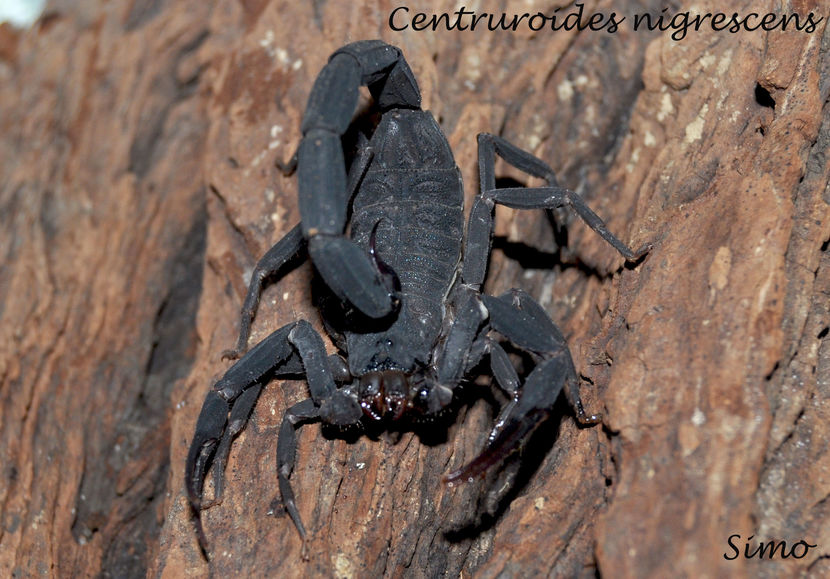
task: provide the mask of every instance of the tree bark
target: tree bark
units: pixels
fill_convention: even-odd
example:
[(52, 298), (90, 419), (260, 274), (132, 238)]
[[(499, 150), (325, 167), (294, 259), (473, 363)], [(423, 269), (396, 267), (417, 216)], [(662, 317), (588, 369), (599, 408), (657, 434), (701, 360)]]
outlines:
[[(825, 16), (814, 31), (691, 31), (679, 42), (666, 33), (633, 30), (633, 15), (664, 8), (657, 2), (586, 3), (583, 12), (626, 17), (613, 34), (605, 30), (393, 31), (388, 22), (395, 5), (356, 5), (338, 0), (312, 3), (136, 0), (116, 4), (86, 0), (53, 4), (29, 31), (0, 27), (0, 544), (0, 576), (111, 576), (460, 576), (773, 576), (829, 573), (830, 363), (830, 155), (830, 66), (826, 15), (808, 1), (797, 11)], [(494, 520), (476, 524), (484, 482), (448, 489), (439, 478), (481, 450), (497, 411), (490, 399), (473, 402), (433, 433), (405, 433), (397, 440), (337, 436), (317, 425), (301, 428), (293, 484), (310, 538), (305, 550), (279, 499), (275, 461), (277, 433), (284, 409), (308, 395), (303, 381), (274, 381), (266, 387), (229, 457), (224, 502), (202, 513), (212, 556), (209, 564), (200, 555), (183, 487), (184, 462), (202, 400), (230, 363), (219, 356), (234, 345), (248, 277), (258, 258), (297, 223), (296, 178), (282, 176), (274, 162), (289, 158), (300, 139), (300, 121), (312, 83), (332, 52), (349, 41), (377, 37), (403, 48), (425, 100), (447, 135), (464, 179), (468, 209), (477, 189), (476, 133), (495, 132), (545, 160), (631, 247), (654, 244), (642, 262), (629, 265), (573, 215), (498, 209), (496, 238), (485, 291), (494, 295), (519, 286), (538, 298), (568, 339), (590, 411), (603, 413), (603, 426), (579, 428), (565, 403), (525, 450), (519, 483)], [(265, 290), (249, 344), (301, 317), (323, 330), (310, 296), (311, 267), (307, 262)], [(773, 540), (816, 545), (802, 558), (746, 558), (743, 545)], [(553, 8), (508, 3), (477, 12), (550, 14)], [(533, 186), (539, 183), (499, 162), (497, 175)], [(740, 14), (780, 9), (746, 3), (731, 9)], [(407, 12), (455, 13), (453, 2)], [(695, 4), (700, 13), (720, 8)]]

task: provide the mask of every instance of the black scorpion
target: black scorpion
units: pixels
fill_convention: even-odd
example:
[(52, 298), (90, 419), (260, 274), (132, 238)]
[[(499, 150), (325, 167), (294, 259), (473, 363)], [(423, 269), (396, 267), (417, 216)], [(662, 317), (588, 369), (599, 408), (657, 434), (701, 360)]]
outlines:
[[(256, 265), (242, 310), (237, 350), (224, 353), (229, 358), (243, 355), (265, 281), (284, 272), (289, 264), (308, 255), (334, 298), (322, 315), (329, 335), (348, 359), (327, 355), (323, 339), (306, 320), (295, 321), (271, 333), (234, 364), (208, 393), (200, 413), (186, 463), (186, 489), (196, 520), (200, 546), (207, 553), (200, 519), (205, 475), (213, 465), (216, 501), (221, 498), (225, 464), (233, 438), (244, 427), (263, 386), (273, 378), (304, 375), (311, 397), (287, 408), (277, 442), (278, 480), (282, 501), (303, 540), (307, 537), (289, 480), (295, 461), (298, 426), (315, 421), (345, 427), (363, 422), (389, 426), (405, 418), (413, 422), (438, 415), (451, 404), (456, 390), (486, 360), (498, 386), (510, 398), (498, 417), (483, 451), (470, 463), (444, 477), (448, 484), (470, 480), (506, 460), (550, 414), (563, 388), (580, 424), (594, 424), (600, 417), (585, 413), (579, 394), (579, 381), (564, 337), (539, 304), (519, 289), (498, 297), (481, 293), (489, 259), (495, 204), (520, 209), (571, 208), (627, 260), (637, 260), (649, 250), (648, 244), (635, 253), (617, 239), (577, 194), (558, 185), (553, 170), (539, 159), (491, 133), (478, 135), (480, 188), (464, 229), (462, 181), (447, 140), (430, 112), (420, 109), (420, 91), (401, 50), (378, 40), (354, 42), (336, 51), (315, 81), (302, 122), (302, 141), (288, 168), (298, 172), (300, 223), (271, 248)], [(362, 142), (347, 174), (342, 139), (356, 110), (360, 85), (367, 87), (382, 115), (368, 143)], [(496, 155), (528, 174), (545, 180), (548, 186), (496, 188), (494, 169)], [(536, 363), (522, 382), (500, 340), (506, 340)]]

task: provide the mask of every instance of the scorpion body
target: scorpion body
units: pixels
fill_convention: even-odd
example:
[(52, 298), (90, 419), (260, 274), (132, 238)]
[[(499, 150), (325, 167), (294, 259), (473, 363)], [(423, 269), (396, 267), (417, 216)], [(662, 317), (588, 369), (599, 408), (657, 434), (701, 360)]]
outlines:
[[(398, 315), (388, 327), (377, 332), (347, 332), (347, 351), (354, 353), (348, 357), (352, 375), (359, 376), (374, 370), (398, 370), (411, 374), (427, 365), (441, 328), (445, 297), (454, 278), (459, 259), (463, 234), (463, 186), (448, 143), (429, 112), (404, 109), (385, 115), (374, 133), (371, 146), (374, 156), (353, 202), (351, 233), (356, 244), (367, 252), (374, 251), (399, 278), (401, 289)], [(371, 233), (377, 227), (376, 248), (371, 247)]]
[[(232, 439), (245, 426), (262, 388), (273, 378), (302, 375), (309, 385), (310, 398), (287, 408), (277, 443), (278, 482), (284, 504), (302, 538), (307, 537), (289, 480), (295, 459), (298, 427), (311, 421), (345, 427), (368, 423), (390, 427), (399, 421), (429, 419), (445, 412), (458, 387), (485, 365), (509, 400), (499, 415), (481, 455), (444, 479), (451, 484), (468, 480), (505, 461), (549, 415), (563, 388), (581, 424), (595, 424), (600, 417), (586, 414), (579, 396), (579, 381), (564, 337), (538, 303), (519, 289), (497, 297), (481, 293), (490, 253), (495, 204), (521, 209), (551, 209), (568, 206), (628, 260), (636, 260), (650, 249), (647, 245), (635, 253), (615, 237), (577, 194), (559, 186), (553, 171), (544, 162), (495, 135), (478, 135), (480, 189), (464, 227), (463, 186), (449, 144), (431, 114), (420, 109), (420, 94), (414, 76), (399, 49), (379, 41), (359, 41), (335, 52), (314, 83), (302, 124), (303, 138), (289, 168), (297, 169), (301, 222), (263, 256), (256, 266), (242, 310), (239, 339), (229, 358), (241, 357), (214, 386), (204, 402), (187, 459), (185, 481), (203, 552), (206, 544), (200, 519), (205, 475), (213, 466), (216, 501), (221, 499), (224, 471)], [(310, 257), (327, 290), (321, 309), (326, 330), (345, 357), (327, 355), (323, 339), (306, 320), (295, 321), (277, 330), (246, 352), (249, 333), (265, 280), (282, 274), (296, 257)], [(367, 86), (382, 116), (369, 141), (362, 143), (347, 172), (341, 140), (357, 107), (359, 85)], [(529, 174), (546, 180), (545, 188), (496, 188), (494, 168), (496, 156)], [(507, 342), (536, 364), (522, 380), (503, 346)]]

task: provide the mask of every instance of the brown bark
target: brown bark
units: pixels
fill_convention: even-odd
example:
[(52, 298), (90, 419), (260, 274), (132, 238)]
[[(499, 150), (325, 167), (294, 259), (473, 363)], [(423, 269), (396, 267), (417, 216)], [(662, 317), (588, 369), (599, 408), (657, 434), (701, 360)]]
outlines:
[[(547, 575), (668, 576), (774, 576), (828, 572), (828, 437), (830, 386), (830, 198), (828, 34), (823, 20), (815, 31), (693, 32), (681, 41), (631, 28), (632, 15), (649, 7), (623, 2), (586, 5), (585, 10), (627, 16), (617, 32), (393, 32), (386, 22), (394, 5), (363, 6), (337, 0), (309, 5), (262, 1), (86, 2), (56, 4), (27, 32), (0, 28), (0, 558), (0, 576), (166, 575), (323, 576)], [(447, 133), (465, 180), (468, 207), (477, 185), (475, 134), (494, 131), (545, 159), (632, 247), (651, 240), (655, 248), (638, 266), (627, 265), (572, 215), (559, 215), (568, 233), (555, 235), (544, 214), (501, 209), (487, 292), (522, 287), (540, 299), (567, 336), (591, 409), (604, 413), (604, 427), (578, 429), (566, 407), (527, 452), (528, 469), (515, 497), (492, 525), (468, 529), (481, 484), (448, 489), (439, 477), (474, 456), (489, 431), (494, 409), (483, 400), (462, 411), (443, 436), (427, 441), (407, 432), (399, 442), (324, 436), (318, 425), (302, 428), (293, 483), (311, 538), (304, 561), (300, 541), (278, 500), (275, 466), (276, 435), (284, 408), (308, 395), (302, 381), (270, 383), (231, 453), (224, 502), (202, 515), (214, 558), (207, 565), (199, 554), (183, 491), (183, 463), (200, 405), (213, 381), (229, 366), (219, 355), (234, 343), (246, 279), (258, 257), (298, 221), (295, 178), (282, 178), (273, 163), (293, 153), (309, 88), (330, 53), (347, 41), (375, 36), (402, 47), (419, 81), (425, 102)], [(265, 291), (250, 343), (301, 316), (322, 327), (309, 295), (310, 267), (307, 263)], [(732, 533), (747, 539), (817, 543), (804, 559), (724, 559)], [(481, 10), (512, 13), (553, 9), (510, 4)], [(729, 9), (742, 13), (773, 11), (747, 3)], [(785, 11), (827, 11), (805, 1)], [(500, 164), (499, 175), (534, 183)], [(430, 9), (453, 13), (453, 2)]]

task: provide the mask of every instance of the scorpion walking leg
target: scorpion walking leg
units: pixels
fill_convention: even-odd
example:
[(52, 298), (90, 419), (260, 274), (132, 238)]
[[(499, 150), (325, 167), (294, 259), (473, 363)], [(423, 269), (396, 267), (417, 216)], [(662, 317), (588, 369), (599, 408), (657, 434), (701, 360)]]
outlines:
[[(222, 359), (235, 359), (245, 353), (252, 323), (257, 311), (262, 291), (267, 280), (275, 278), (281, 274), (285, 268), (302, 260), (307, 256), (307, 245), (302, 233), (302, 225), (298, 224), (273, 246), (268, 251), (259, 261), (254, 268), (240, 316), (240, 331), (235, 349), (223, 352)], [(372, 152), (365, 137), (361, 137), (357, 155), (353, 161), (348, 178), (348, 199), (353, 196), (372, 158)], [(296, 169), (296, 153), (294, 154), (294, 163), (290, 162), (282, 168), (290, 173), (292, 164)]]
[[(265, 383), (257, 383), (243, 391), (233, 404), (227, 426), (213, 459), (212, 464), (214, 479), (214, 499), (208, 502), (202, 501), (202, 510), (208, 509), (222, 502), (224, 487), (224, 473), (232, 442), (245, 426), (262, 389)], [(272, 377), (295, 376), (303, 373), (303, 366), (301, 358), (295, 353), (279, 365), (278, 369), (274, 371)], [(327, 364), (331, 371), (335, 380), (342, 378), (344, 361), (337, 354), (333, 354), (327, 357)]]
[[(369, 317), (380, 318), (393, 312), (396, 297), (391, 283), (362, 249), (344, 235), (350, 191), (347, 181), (341, 139), (349, 125), (358, 101), (358, 90), (361, 85), (367, 86), (382, 110), (395, 107), (419, 109), (420, 94), (412, 72), (399, 50), (380, 41), (361, 41), (346, 46), (335, 52), (318, 77), (311, 92), (301, 127), (303, 135), (297, 154), (299, 198), (303, 234), (309, 244), (309, 251), (317, 269), (333, 292)], [(350, 268), (343, 268), (342, 263), (348, 263)]]
[(362, 411), (356, 401), (343, 391), (339, 390), (321, 405), (317, 405), (313, 399), (307, 399), (289, 408), (284, 415), (277, 442), (277, 464), (279, 488), (283, 503), (302, 539), (306, 540), (306, 531), (296, 505), (295, 496), (288, 479), (294, 467), (297, 447), (296, 429), (301, 425), (322, 419), (327, 423), (343, 426), (357, 424), (361, 419)]
[(461, 285), (455, 291), (452, 301), (452, 307), (455, 314), (449, 326), (445, 330), (446, 335), (443, 340), (443, 346), (435, 355), (436, 376), (439, 384), (455, 385), (463, 378), (465, 371), (477, 363), (481, 353), (473, 354), (473, 345), (479, 331), (487, 316), (487, 312), (480, 300), (478, 292), (465, 286)]
[(296, 455), (297, 442), (296, 429), (303, 424), (319, 419), (319, 408), (313, 404), (312, 399), (307, 399), (289, 408), (285, 413), (279, 433), (277, 448), (277, 464), (279, 488), (283, 503), (302, 539), (306, 540), (306, 531), (295, 502), (295, 496), (288, 479), (294, 467)]
[[(448, 475), (445, 479), (448, 483), (460, 482), (476, 477), (520, 448), (536, 428), (550, 416), (553, 406), (563, 387), (580, 423), (593, 424), (600, 420), (599, 416), (586, 414), (579, 395), (579, 383), (571, 357), (564, 338), (540, 305), (527, 294), (518, 289), (499, 297), (482, 296), (482, 300), (490, 314), (490, 327), (510, 340), (513, 344), (540, 359), (513, 399), (504, 409), (497, 420), (484, 451), (470, 463)], [(491, 347), (491, 364), (494, 368), (510, 361), (501, 357), (501, 353)], [(502, 369), (505, 382), (510, 383), (510, 370)]]
[[(185, 480), (190, 502), (196, 511), (200, 510), (204, 476), (209, 467), (219, 441), (224, 435), (233, 403), (248, 389), (261, 387), (261, 381), (269, 377), (271, 372), (292, 355), (293, 350), (287, 340), (288, 335), (295, 324), (290, 324), (273, 333), (254, 348), (228, 370), (208, 394), (202, 407), (187, 459)], [(242, 401), (243, 408), (252, 404), (247, 394)]]
[[(635, 261), (650, 250), (651, 246), (647, 244), (634, 252), (608, 230), (605, 224), (575, 192), (558, 186), (554, 171), (540, 159), (497, 136), (483, 133), (478, 136), (479, 154), (480, 192), (474, 203), (470, 216), (464, 258), (463, 280), (467, 283), (480, 286), (484, 279), (490, 247), (493, 228), (493, 210), (496, 203), (519, 209), (553, 209), (566, 206), (572, 207), (585, 222), (589, 226), (628, 260)], [(496, 154), (515, 167), (533, 176), (545, 179), (549, 186), (533, 188), (496, 188), (494, 167)]]
[(257, 383), (242, 392), (234, 402), (231, 408), (228, 423), (212, 461), (214, 484), (214, 500), (201, 502), (201, 509), (208, 509), (222, 502), (224, 490), (224, 473), (232, 442), (247, 423), (253, 408), (263, 387), (263, 383)]
[(246, 297), (241, 312), (239, 337), (235, 349), (225, 351), (222, 355), (222, 359), (235, 359), (246, 352), (251, 325), (256, 313), (263, 288), (266, 281), (279, 275), (286, 266), (305, 258), (306, 252), (306, 244), (302, 234), (301, 226), (298, 224), (273, 246), (266, 253), (256, 265), (252, 273)]
[[(576, 412), (577, 420), (584, 425), (596, 424), (602, 418), (597, 415), (588, 415), (585, 411), (579, 395), (579, 383), (567, 343), (559, 330), (541, 306), (523, 290), (513, 290), (497, 298), (490, 296), (481, 296), (491, 315), (491, 327), (504, 336), (518, 347), (539, 355), (543, 358), (561, 359), (560, 365), (566, 378), (563, 384), (569, 402)], [(526, 381), (521, 396), (525, 397), (528, 389)], [(534, 371), (538, 370), (544, 363), (540, 363)]]
[[(202, 553), (207, 552), (205, 539), (200, 520), (204, 478), (213, 463), (216, 500), (221, 499), (225, 464), (233, 437), (244, 428), (263, 384), (273, 377), (305, 371), (314, 405), (332, 406), (331, 400), (340, 402), (322, 339), (307, 322), (302, 320), (283, 327), (273, 333), (252, 349), (226, 372), (207, 396), (200, 413), (186, 463), (185, 484), (190, 504), (194, 513)], [(355, 402), (356, 409), (346, 408), (354, 413), (361, 413)], [(335, 404), (339, 409), (343, 404)]]

